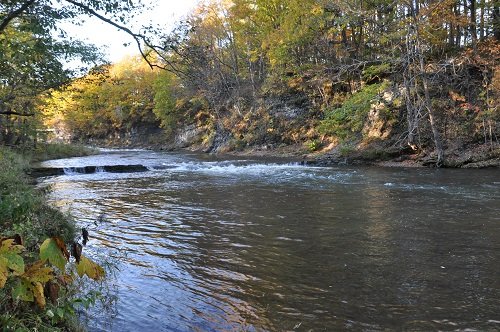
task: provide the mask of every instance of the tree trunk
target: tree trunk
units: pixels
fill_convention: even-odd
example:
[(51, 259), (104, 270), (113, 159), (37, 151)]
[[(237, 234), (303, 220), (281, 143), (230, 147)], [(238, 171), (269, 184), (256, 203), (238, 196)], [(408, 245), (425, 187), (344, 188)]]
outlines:
[(424, 62), (424, 58), (420, 48), (418, 36), (418, 31), (417, 34), (417, 53), (419, 57), (419, 61), (420, 73), (422, 80), (422, 84), (424, 92), (425, 106), (429, 114), (429, 119), (433, 136), (433, 138), (437, 155), (437, 159), (436, 166), (441, 167), (443, 163), (444, 159), (444, 151), (443, 144), (440, 133), (438, 127), (437, 121), (434, 110), (432, 106), (432, 101), (430, 97), (429, 89), (429, 85)]
[(438, 167), (442, 166), (444, 159), (444, 150), (435, 112), (432, 106), (432, 101), (430, 95), (429, 80), (427, 76), (424, 55), (421, 45), (421, 41), (419, 33), (419, 17), (415, 16), (416, 11), (412, 2), (409, 11), (413, 14), (411, 23), (408, 27), (406, 39), (406, 66), (404, 74), (404, 79), (406, 91), (405, 96), (407, 105), (408, 135), (408, 144), (414, 149), (416, 148), (415, 139), (415, 134), (418, 129), (418, 122), (422, 110), (425, 109), (428, 113), (437, 157), (436, 166)]
[(500, 41), (500, 4), (498, 0), (494, 0), (493, 17), (493, 34), (496, 41)]
[[(460, 47), (461, 45), (461, 31), (460, 26), (457, 25), (456, 27), (455, 44), (456, 47)], [(456, 4), (455, 7), (455, 16), (458, 17), (460, 16), (460, 9), (458, 4)]]
[(472, 46), (475, 52), (477, 49), (477, 32), (476, 11), (476, 0), (470, 0), (470, 25), (469, 23), (471, 37), (472, 45)]
[(480, 5), (480, 29), (479, 33), (480, 35), (480, 40), (483, 41), (485, 37), (485, 23), (484, 19), (485, 9), (485, 0), (481, 0)]

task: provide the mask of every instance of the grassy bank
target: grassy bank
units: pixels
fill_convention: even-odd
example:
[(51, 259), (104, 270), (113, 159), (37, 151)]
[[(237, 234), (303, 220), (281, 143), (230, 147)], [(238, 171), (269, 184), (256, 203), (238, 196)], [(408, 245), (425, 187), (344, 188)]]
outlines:
[(39, 144), (35, 150), (28, 152), (29, 159), (32, 161), (41, 161), (46, 160), (57, 159), (90, 155), (99, 153), (96, 149), (90, 148), (86, 146), (70, 144), (54, 143), (49, 144)]
[[(91, 150), (58, 145), (25, 154), (0, 146), (0, 327), (5, 331), (71, 331), (78, 330), (78, 320), (75, 314), (74, 290), (71, 286), (75, 277), (68, 273), (70, 265), (66, 265), (70, 257), (65, 244), (73, 243), (77, 234), (74, 223), (69, 215), (64, 214), (48, 205), (42, 192), (35, 189), (31, 180), (24, 174), (32, 160), (71, 156), (72, 152), (78, 155), (92, 153)], [(57, 242), (50, 239), (60, 239), (62, 244), (49, 247)], [(50, 248), (51, 252), (43, 252), (43, 245)]]

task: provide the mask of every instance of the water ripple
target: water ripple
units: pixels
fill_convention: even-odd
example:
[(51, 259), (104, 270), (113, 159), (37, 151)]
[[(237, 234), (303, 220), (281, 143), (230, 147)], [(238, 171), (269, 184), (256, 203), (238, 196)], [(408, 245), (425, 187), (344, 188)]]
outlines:
[(500, 330), (500, 285), (497, 281), (500, 273), (500, 192), (497, 171), (416, 170), (364, 168), (313, 168), (286, 161), (232, 160), (207, 160), (206, 156), (155, 153), (144, 151), (112, 151), (108, 154), (47, 163), (71, 167), (86, 165), (146, 164), (150, 172), (123, 174), (100, 173), (77, 176), (62, 176), (44, 179), (41, 185), (51, 187), (50, 199), (54, 204), (70, 211), (92, 235), (86, 251), (94, 257), (107, 257), (115, 262), (118, 270), (109, 281), (119, 299), (111, 313), (99, 309), (93, 310), (90, 331), (180, 331), (399, 330)]

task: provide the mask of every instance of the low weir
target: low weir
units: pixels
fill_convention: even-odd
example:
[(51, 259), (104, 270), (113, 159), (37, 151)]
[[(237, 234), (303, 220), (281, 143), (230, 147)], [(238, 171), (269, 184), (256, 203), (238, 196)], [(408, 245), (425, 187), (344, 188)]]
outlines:
[(148, 167), (138, 164), (134, 165), (118, 165), (96, 166), (72, 167), (35, 167), (30, 170), (30, 175), (34, 177), (42, 177), (63, 175), (88, 174), (103, 172), (114, 173), (123, 173), (140, 172), (144, 172), (148, 171)]

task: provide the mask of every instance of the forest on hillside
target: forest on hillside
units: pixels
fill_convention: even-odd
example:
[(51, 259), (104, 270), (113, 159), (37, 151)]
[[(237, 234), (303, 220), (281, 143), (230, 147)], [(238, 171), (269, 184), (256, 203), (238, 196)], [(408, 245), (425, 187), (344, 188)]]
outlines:
[[(92, 0), (76, 11), (59, 13), (55, 8), (34, 6), (15, 15), (14, 9), (31, 1), (10, 1), (0, 6), (1, 79), (0, 94), (0, 141), (5, 144), (31, 144), (36, 137), (54, 130), (60, 138), (96, 144), (139, 144), (164, 148), (194, 147), (209, 152), (224, 152), (251, 149), (281, 149), (292, 147), (298, 153), (323, 153), (343, 157), (354, 155), (367, 159), (416, 158), (429, 165), (462, 166), (468, 163), (499, 158), (500, 106), (500, 6), (495, 0), (393, 1), (269, 0), (202, 1), (195, 10), (172, 31), (147, 30), (143, 35), (128, 30), (125, 18), (113, 7), (100, 6)], [(102, 18), (136, 38), (141, 55), (115, 64), (100, 64), (98, 50), (60, 32), (63, 38), (54, 38), (58, 20), (67, 16), (100, 12), (113, 14)], [(64, 69), (63, 62), (74, 56), (94, 66), (85, 76)]]

